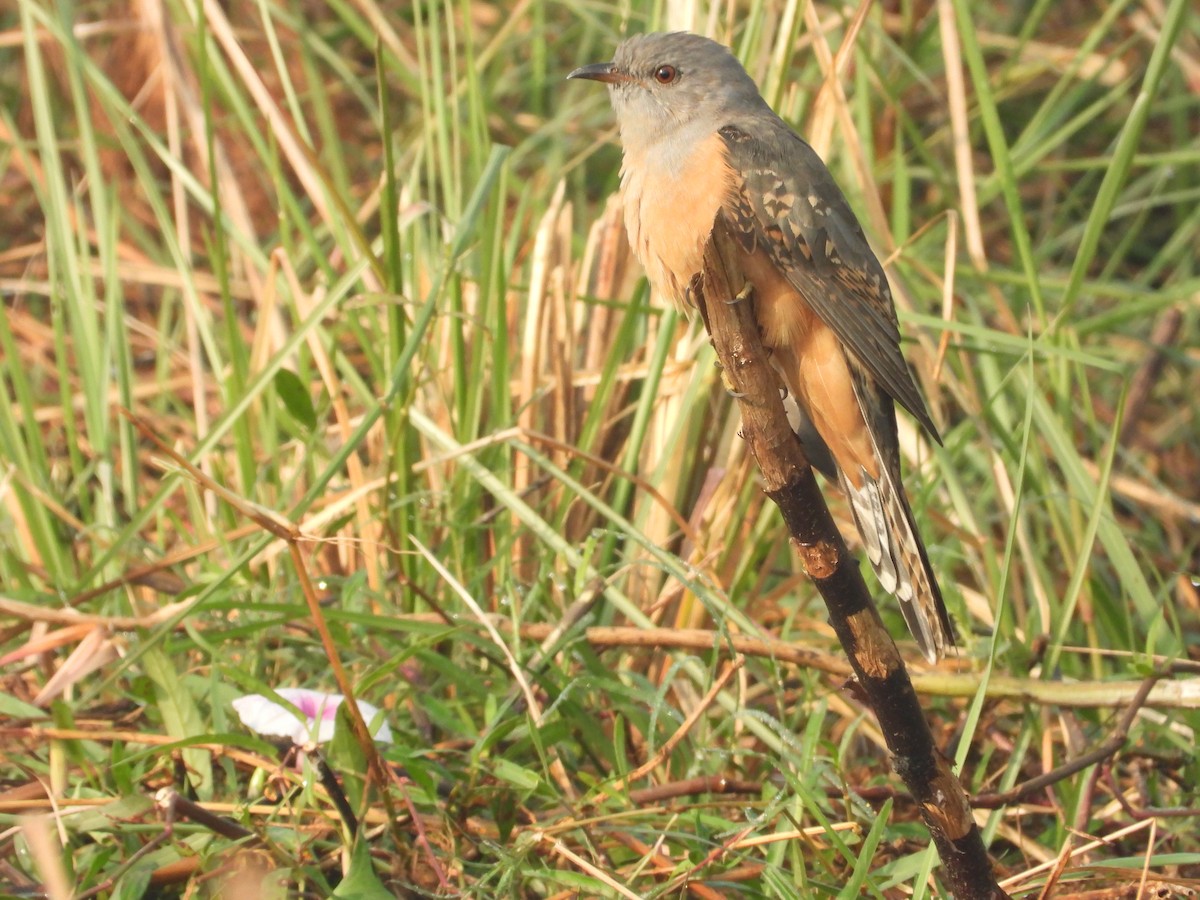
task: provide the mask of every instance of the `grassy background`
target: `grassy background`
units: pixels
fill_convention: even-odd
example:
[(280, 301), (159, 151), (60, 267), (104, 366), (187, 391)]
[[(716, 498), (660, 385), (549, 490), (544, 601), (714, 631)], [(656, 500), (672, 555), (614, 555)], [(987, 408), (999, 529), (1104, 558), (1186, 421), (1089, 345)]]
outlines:
[[(0, 14), (0, 370), (0, 827), (0, 896), (52, 878), (109, 896), (329, 894), (349, 863), (347, 830), (306, 762), (294, 767), (232, 716), (234, 696), (295, 685), (337, 690), (331, 651), (357, 696), (385, 708), (393, 729), (387, 798), (360, 790), (364, 763), (349, 739), (327, 750), (372, 841), (344, 895), (454, 893), (472, 896), (926, 896), (939, 891), (926, 833), (890, 771), (876, 726), (852, 695), (816, 593), (797, 572), (776, 512), (761, 494), (701, 328), (653, 305), (621, 231), (614, 124), (602, 90), (562, 80), (575, 65), (608, 59), (621, 34), (668, 26), (704, 31), (733, 45), (774, 106), (825, 155), (891, 270), (910, 359), (946, 441), (935, 448), (902, 421), (908, 489), (964, 643), (958, 658), (916, 674), (936, 734), (973, 794), (1006, 789), (1102, 742), (1140, 679), (1159, 661), (1195, 655), (1200, 625), (1200, 360), (1195, 337), (1200, 307), (1200, 23), (1187, 2), (877, 2), (852, 26), (854, 8), (767, 0), (730, 4), (325, 2), (58, 4), (21, 0)], [(1157, 688), (1121, 756), (979, 817), (1013, 893), (1037, 894), (1070, 852), (1058, 891), (1182, 884), (1200, 862), (1194, 819), (1136, 812), (1196, 808), (1195, 681)], [(151, 797), (168, 786), (258, 833), (250, 847), (183, 817), (166, 833)], [(810, 664), (796, 667), (761, 640), (723, 683), (732, 636), (783, 639)]]

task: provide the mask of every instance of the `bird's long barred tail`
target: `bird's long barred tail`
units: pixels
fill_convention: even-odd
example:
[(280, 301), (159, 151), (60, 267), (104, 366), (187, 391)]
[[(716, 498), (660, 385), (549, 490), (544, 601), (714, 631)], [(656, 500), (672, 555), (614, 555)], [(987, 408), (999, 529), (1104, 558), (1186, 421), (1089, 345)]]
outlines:
[(884, 466), (879, 481), (864, 476), (862, 488), (854, 488), (843, 474), (840, 479), (844, 490), (851, 501), (851, 508), (869, 559), (884, 589), (896, 597), (909, 628), (922, 652), (930, 662), (937, 662), (954, 642), (948, 618), (936, 579), (933, 574), (906, 498), (888, 466)]

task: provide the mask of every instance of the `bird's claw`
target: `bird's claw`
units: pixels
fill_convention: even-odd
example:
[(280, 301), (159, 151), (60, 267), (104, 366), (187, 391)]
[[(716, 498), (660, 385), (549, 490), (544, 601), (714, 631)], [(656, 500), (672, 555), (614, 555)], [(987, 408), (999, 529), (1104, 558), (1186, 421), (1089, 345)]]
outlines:
[(753, 284), (746, 282), (733, 298), (726, 300), (725, 303), (732, 306), (751, 298), (753, 294)]

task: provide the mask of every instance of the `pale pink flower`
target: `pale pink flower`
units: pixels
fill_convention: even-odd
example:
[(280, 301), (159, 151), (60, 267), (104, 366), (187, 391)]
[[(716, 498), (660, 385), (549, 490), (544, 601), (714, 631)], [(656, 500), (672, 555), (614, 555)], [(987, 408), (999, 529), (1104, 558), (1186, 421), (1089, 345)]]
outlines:
[[(305, 720), (299, 719), (292, 711), (261, 695), (248, 695), (235, 699), (232, 704), (242, 723), (260, 735), (289, 737), (298, 745), (327, 742), (333, 736), (337, 709), (344, 700), (343, 695), (298, 688), (279, 688), (276, 693), (296, 707), (305, 716)], [(390, 728), (377, 707), (358, 700), (357, 706), (377, 742), (391, 743), (393, 739)]]

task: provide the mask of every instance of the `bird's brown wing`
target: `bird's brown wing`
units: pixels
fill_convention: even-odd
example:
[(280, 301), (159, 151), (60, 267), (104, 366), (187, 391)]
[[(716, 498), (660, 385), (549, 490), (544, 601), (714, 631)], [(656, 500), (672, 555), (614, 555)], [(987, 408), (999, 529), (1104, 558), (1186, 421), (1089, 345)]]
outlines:
[(900, 336), (891, 292), (885, 275), (844, 196), (814, 150), (779, 121), (752, 134), (733, 124), (719, 129), (737, 185), (722, 210), (746, 252), (761, 247), (857, 361), (891, 397), (902, 405), (940, 442), (940, 438), (900, 351)]

